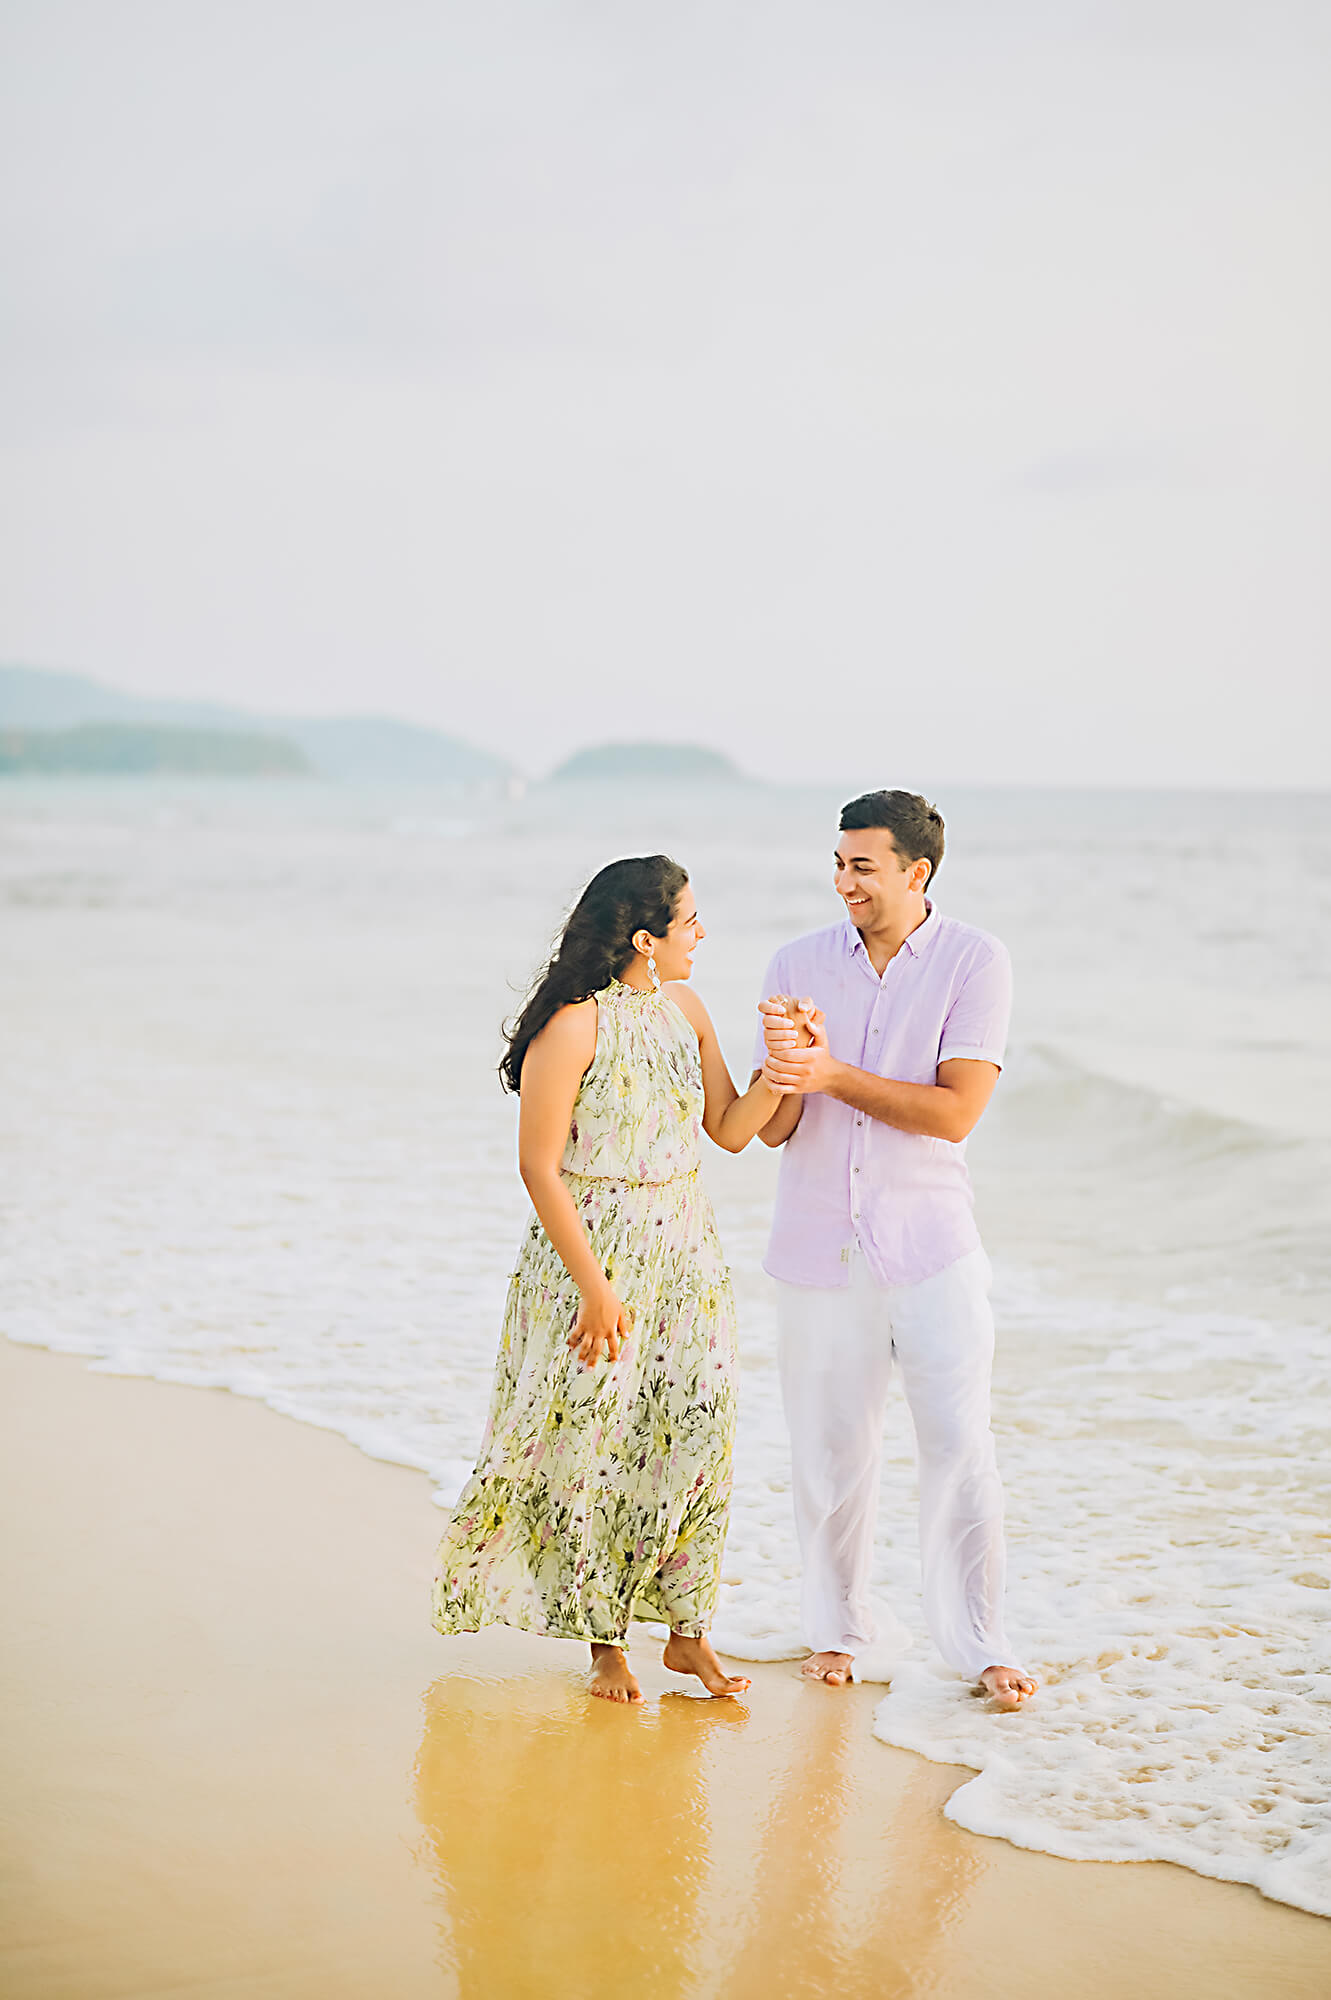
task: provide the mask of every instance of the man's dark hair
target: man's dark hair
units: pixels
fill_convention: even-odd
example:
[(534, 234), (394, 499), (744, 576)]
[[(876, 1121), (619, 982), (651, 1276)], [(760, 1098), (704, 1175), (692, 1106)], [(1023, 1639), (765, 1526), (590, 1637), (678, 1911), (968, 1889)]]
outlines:
[(944, 851), (944, 822), (936, 807), (921, 796), (901, 790), (882, 790), (864, 794), (844, 805), (840, 818), (840, 831), (879, 829), (888, 830), (904, 867), (921, 858), (929, 860), (930, 870), (925, 886), (931, 886), (942, 862)]

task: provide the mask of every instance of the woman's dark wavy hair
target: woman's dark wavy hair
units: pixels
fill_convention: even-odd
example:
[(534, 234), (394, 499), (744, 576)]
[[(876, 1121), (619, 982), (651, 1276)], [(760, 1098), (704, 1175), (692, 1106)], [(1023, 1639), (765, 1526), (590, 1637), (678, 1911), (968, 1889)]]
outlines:
[(498, 1070), (506, 1090), (520, 1092), (523, 1061), (530, 1043), (561, 1007), (591, 997), (624, 971), (634, 955), (633, 936), (640, 929), (662, 938), (670, 926), (681, 891), (689, 880), (687, 872), (670, 857), (662, 854), (619, 859), (600, 870), (585, 887), (566, 922), (548, 963), (539, 975), (516, 1021), (504, 1024), (508, 1045)]

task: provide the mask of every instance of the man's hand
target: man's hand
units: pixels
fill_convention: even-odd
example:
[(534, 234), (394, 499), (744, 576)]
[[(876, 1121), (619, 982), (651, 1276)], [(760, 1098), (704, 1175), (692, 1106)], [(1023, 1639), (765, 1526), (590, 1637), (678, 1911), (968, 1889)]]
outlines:
[(819, 1087), (805, 1082), (804, 1078), (813, 1073), (803, 1060), (821, 1044), (826, 1049), (825, 1016), (810, 996), (773, 995), (759, 1005), (767, 1055), (761, 1074), (772, 1087), (788, 1095)]
[(774, 995), (759, 1004), (767, 1053), (783, 1052), (808, 1045), (812, 1038), (812, 1019), (817, 1011), (811, 998), (796, 999), (785, 995)]
[(793, 1024), (785, 1035), (766, 1010), (771, 1003), (763, 1003), (764, 1029), (768, 1052), (762, 1074), (774, 1087), (787, 1092), (814, 1094), (829, 1090), (841, 1066), (829, 1054), (824, 1013), (809, 999), (800, 1002), (801, 1017), (807, 1025), (810, 1040), (806, 1046), (796, 1046)]
[(759, 1004), (767, 1060), (757, 1075), (787, 1097), (793, 1094), (792, 1087), (777, 1081), (770, 1068), (770, 1059), (774, 1054), (783, 1057), (797, 1049), (809, 1046), (812, 1040), (811, 1021), (815, 1006), (811, 999), (797, 1000), (787, 995), (773, 995)]

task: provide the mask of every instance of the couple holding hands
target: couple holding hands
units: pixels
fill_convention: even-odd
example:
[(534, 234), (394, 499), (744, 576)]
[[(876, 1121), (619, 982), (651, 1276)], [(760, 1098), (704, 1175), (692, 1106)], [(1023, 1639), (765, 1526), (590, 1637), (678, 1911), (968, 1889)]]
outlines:
[(534, 1209), (512, 1277), (481, 1455), (440, 1540), (433, 1622), (448, 1635), (496, 1623), (591, 1643), (591, 1693), (626, 1703), (642, 1699), (625, 1650), (633, 1616), (669, 1625), (664, 1664), (726, 1697), (750, 1685), (725, 1671), (709, 1641), (729, 1511), (737, 1383), (734, 1300), (709, 1201), (698, 1176), (702, 1134), (735, 1153), (756, 1136), (783, 1151), (766, 1271), (777, 1281), (779, 1357), (803, 1575), (804, 1674), (839, 1686), (876, 1636), (869, 1605), (881, 1432), (892, 1373), (899, 1367), (917, 1438), (924, 1614), (939, 1653), (1008, 1709), (1035, 1693), (1004, 1635), (1002, 1495), (988, 1416), (993, 1336), (988, 1264), (974, 1224), (963, 1142), (989, 1102), (1003, 1059), (1012, 988), (1008, 955), (995, 938), (940, 914), (926, 894), (943, 856), (943, 819), (922, 797), (886, 790), (854, 799), (841, 814), (834, 875), (847, 920), (783, 946), (768, 969), (751, 1081), (742, 1095), (731, 1078), (707, 1011), (688, 983), (703, 928), (686, 872), (664, 855), (619, 860), (598, 872), (581, 895), (510, 1036), (500, 1075), (521, 1097), (518, 1163)]

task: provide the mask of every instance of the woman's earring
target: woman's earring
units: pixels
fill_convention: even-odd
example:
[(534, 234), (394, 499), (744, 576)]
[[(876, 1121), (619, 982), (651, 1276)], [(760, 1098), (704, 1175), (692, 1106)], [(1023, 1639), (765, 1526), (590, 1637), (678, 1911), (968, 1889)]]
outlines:
[(652, 985), (655, 990), (660, 990), (661, 983), (654, 952), (649, 952), (647, 960), (647, 966)]

